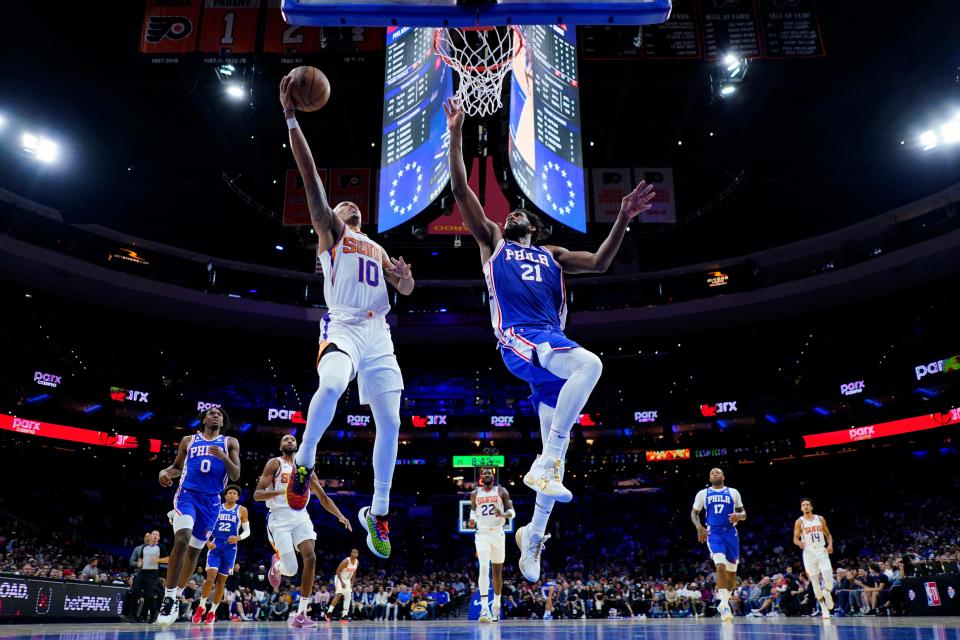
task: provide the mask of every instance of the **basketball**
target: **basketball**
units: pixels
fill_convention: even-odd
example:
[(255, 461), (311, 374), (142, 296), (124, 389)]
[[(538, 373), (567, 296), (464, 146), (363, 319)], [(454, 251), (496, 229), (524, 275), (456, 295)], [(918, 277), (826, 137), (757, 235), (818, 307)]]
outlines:
[(298, 110), (306, 112), (311, 112), (321, 109), (327, 102), (330, 96), (331, 87), (327, 78), (319, 69), (309, 66), (301, 66), (294, 69), (290, 74), (293, 79), (291, 95)]

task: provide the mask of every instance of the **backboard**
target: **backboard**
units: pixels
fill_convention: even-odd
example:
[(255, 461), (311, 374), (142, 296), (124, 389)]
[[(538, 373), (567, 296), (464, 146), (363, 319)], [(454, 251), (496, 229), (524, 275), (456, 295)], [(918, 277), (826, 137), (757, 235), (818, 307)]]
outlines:
[(580, 25), (638, 25), (663, 23), (669, 18), (672, 0), (604, 0), (590, 1), (494, 0), (490, 2), (466, 2), (453, 0), (282, 0), (282, 10), (287, 23), (295, 25), (320, 26), (397, 26), (452, 27), (551, 24)]

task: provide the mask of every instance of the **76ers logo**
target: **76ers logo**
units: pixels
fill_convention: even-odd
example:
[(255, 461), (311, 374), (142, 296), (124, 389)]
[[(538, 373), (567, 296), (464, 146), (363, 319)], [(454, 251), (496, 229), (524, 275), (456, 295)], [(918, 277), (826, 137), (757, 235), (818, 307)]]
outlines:
[(148, 43), (154, 44), (158, 43), (165, 38), (176, 41), (189, 36), (192, 31), (192, 23), (188, 18), (181, 16), (149, 16), (147, 26), (145, 38)]

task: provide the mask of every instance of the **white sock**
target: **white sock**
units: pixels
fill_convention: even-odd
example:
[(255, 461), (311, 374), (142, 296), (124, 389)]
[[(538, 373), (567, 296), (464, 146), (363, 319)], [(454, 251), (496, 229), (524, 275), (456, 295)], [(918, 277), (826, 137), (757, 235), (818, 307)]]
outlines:
[(401, 390), (396, 390), (378, 394), (369, 400), (376, 428), (376, 434), (373, 452), (374, 490), (371, 508), (371, 515), (386, 516), (389, 510), (389, 498), (393, 475), (397, 460), (400, 419)]
[(481, 598), (481, 605), (482, 609), (486, 609), (489, 608), (489, 597), (486, 595), (482, 595)]
[(332, 603), (328, 608), (327, 613), (331, 613), (333, 612), (335, 607), (334, 606)]
[(182, 587), (177, 587), (176, 590), (175, 599), (179, 599), (183, 592), (184, 588)]
[(501, 597), (498, 593), (494, 595), (493, 604), (493, 608), (496, 609), (500, 609), (501, 605)]
[(305, 597), (301, 595), (299, 599), (298, 610), (298, 614), (302, 614), (305, 615), (310, 601), (310, 597)]
[(207, 599), (206, 597), (201, 597), (199, 601), (199, 606), (204, 608), (206, 607)]
[[(556, 503), (556, 499), (538, 493), (535, 500), (535, 509), (529, 526), (532, 533), (540, 537), (544, 535), (553, 508)], [(542, 438), (545, 445), (549, 437), (555, 409), (541, 402), (538, 406), (538, 413), (540, 420)], [(565, 457), (570, 442), (568, 437), (565, 447), (561, 450), (559, 458), (562, 462)], [(562, 480), (565, 470), (565, 465), (561, 464), (560, 475)]]
[(729, 590), (725, 589), (726, 588), (722, 588), (718, 590), (718, 596), (722, 605), (727, 605), (729, 600), (730, 594)]
[(566, 381), (559, 393), (549, 436), (544, 445), (541, 463), (547, 468), (560, 459), (571, 429), (597, 383), (602, 372), (602, 363), (596, 355), (581, 347), (568, 351), (556, 351), (538, 348), (541, 363), (545, 369)]
[(178, 590), (175, 586), (174, 588), (165, 588), (164, 598), (171, 598), (176, 600), (178, 596)]
[(315, 465), (317, 448), (320, 440), (330, 424), (335, 414), (338, 402), (353, 376), (353, 366), (349, 356), (342, 352), (336, 351), (323, 356), (318, 367), (319, 382), (318, 387), (309, 404), (306, 425), (300, 446), (295, 457), (295, 465), (300, 466), (312, 467)]

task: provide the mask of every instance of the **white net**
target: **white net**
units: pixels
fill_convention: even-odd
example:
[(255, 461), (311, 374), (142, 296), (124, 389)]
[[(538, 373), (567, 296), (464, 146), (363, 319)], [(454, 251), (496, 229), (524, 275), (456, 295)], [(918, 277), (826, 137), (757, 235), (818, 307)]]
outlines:
[(510, 70), (512, 61), (523, 47), (523, 38), (519, 27), (437, 28), (434, 38), (434, 49), (447, 65), (457, 71), (459, 82), (455, 98), (467, 114), (473, 116), (488, 116), (502, 108), (501, 92), (504, 78)]

